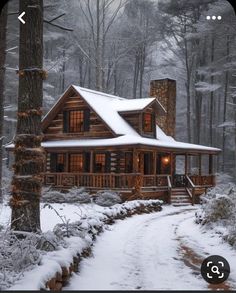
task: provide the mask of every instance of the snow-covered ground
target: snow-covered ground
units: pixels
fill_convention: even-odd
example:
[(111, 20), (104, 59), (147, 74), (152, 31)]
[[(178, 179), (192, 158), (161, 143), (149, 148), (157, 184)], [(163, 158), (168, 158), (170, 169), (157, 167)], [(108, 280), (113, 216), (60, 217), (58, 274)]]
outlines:
[(93, 250), (93, 257), (82, 261), (79, 274), (74, 274), (69, 285), (64, 289), (73, 290), (100, 289), (100, 290), (151, 289), (187, 290), (194, 289), (211, 289), (216, 287), (211, 286), (202, 279), (200, 272), (201, 261), (209, 255), (216, 254), (223, 256), (229, 261), (231, 268), (231, 275), (224, 288), (236, 289), (236, 251), (232, 249), (229, 245), (225, 243), (216, 235), (210, 233), (206, 233), (200, 226), (194, 223), (194, 217), (195, 209), (185, 207), (181, 208), (167, 207), (166, 205), (161, 213), (135, 216), (127, 220), (118, 222), (109, 229), (112, 231), (107, 231), (99, 236)]
[[(134, 216), (123, 221), (119, 220), (113, 225), (108, 227), (105, 232), (98, 236), (93, 248), (93, 257), (81, 261), (79, 274), (74, 274), (67, 288), (71, 290), (94, 289), (154, 289), (177, 289), (181, 290), (200, 289), (217, 289), (205, 283), (200, 274), (200, 267), (203, 259), (210, 255), (216, 254), (221, 255), (229, 261), (231, 268), (231, 274), (229, 280), (222, 286), (217, 287), (223, 289), (236, 289), (236, 251), (216, 234), (215, 230), (209, 231), (204, 226), (198, 225), (194, 222), (197, 207), (179, 207), (163, 206), (162, 212)], [(62, 222), (61, 217), (65, 220), (70, 219), (71, 223), (79, 220), (83, 214), (91, 217), (102, 217), (105, 209), (107, 214), (113, 213), (115, 209), (106, 208), (93, 204), (76, 205), (72, 204), (55, 204), (51, 205), (57, 212), (41, 204), (41, 210), (42, 228), (43, 232), (53, 229), (55, 225)], [(63, 264), (63, 259), (58, 260), (55, 264), (55, 259), (64, 257), (69, 259), (67, 253), (71, 257), (72, 252), (79, 243), (76, 237), (71, 237), (71, 251), (63, 250), (51, 252), (43, 257), (42, 263), (49, 267), (48, 272), (52, 271), (51, 278), (58, 264)], [(45, 277), (44, 266), (40, 266), (27, 273), (23, 279), (17, 283), (14, 289), (26, 289), (25, 284), (30, 284), (29, 290), (41, 286)], [(10, 208), (4, 204), (0, 209), (0, 224), (5, 225), (10, 222)], [(82, 241), (80, 246), (83, 247), (87, 243)], [(35, 285), (38, 278), (42, 282)], [(44, 279), (39, 276), (44, 274)], [(118, 204), (116, 209), (120, 209)], [(36, 280), (31, 282), (28, 280)]]

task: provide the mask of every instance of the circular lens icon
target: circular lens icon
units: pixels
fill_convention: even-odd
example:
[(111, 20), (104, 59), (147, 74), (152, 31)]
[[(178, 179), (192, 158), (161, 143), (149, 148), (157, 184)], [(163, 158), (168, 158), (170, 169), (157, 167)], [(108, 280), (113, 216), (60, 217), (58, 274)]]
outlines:
[(201, 269), (201, 274), (205, 281), (206, 280), (208, 283), (213, 284), (218, 284), (222, 283), (227, 280), (230, 274), (230, 267), (228, 261), (224, 258), (220, 256), (216, 255), (214, 255), (205, 259), (202, 264)]

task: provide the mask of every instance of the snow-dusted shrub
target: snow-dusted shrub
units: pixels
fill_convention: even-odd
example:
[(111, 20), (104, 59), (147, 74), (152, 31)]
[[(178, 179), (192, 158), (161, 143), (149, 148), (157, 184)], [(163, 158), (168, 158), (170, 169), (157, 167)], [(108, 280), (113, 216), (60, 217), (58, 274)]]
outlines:
[(39, 263), (41, 259), (41, 255), (39, 251), (36, 247), (38, 242), (37, 236), (33, 234), (28, 235), (22, 239), (19, 239), (16, 234), (9, 231), (4, 232), (0, 233), (0, 290), (6, 288), (26, 270), (30, 269), (33, 266)]
[(202, 205), (198, 212), (196, 212), (196, 223), (203, 225), (208, 229), (215, 229), (216, 233), (220, 235), (223, 239), (236, 248), (236, 186), (231, 183), (229, 184), (223, 184), (219, 185), (212, 189), (203, 197), (202, 201)]
[(122, 202), (122, 200), (119, 194), (115, 192), (107, 190), (108, 191), (98, 191), (95, 196), (94, 199), (95, 203), (101, 206), (108, 207)]
[(65, 193), (59, 191), (51, 188), (52, 187), (45, 187), (43, 188), (42, 197), (42, 202), (53, 203), (89, 203), (91, 202), (91, 198), (88, 192), (85, 191), (85, 188), (81, 187), (82, 188), (74, 187), (72, 188)]
[(52, 251), (56, 250), (56, 249), (63, 241), (62, 242), (62, 238), (61, 234), (60, 237), (51, 231), (47, 231), (49, 232), (44, 233), (39, 237), (37, 245), (37, 249), (45, 251)]
[(83, 187), (79, 188), (77, 187), (73, 187), (73, 188), (69, 190), (68, 194), (65, 196), (68, 196), (69, 200), (74, 200), (74, 202), (85, 203), (90, 203), (91, 201), (91, 197), (89, 193), (85, 191), (85, 188)]
[(228, 233), (224, 236), (224, 240), (225, 240), (236, 249), (236, 223), (233, 224), (235, 225), (232, 225), (229, 229)]
[(218, 186), (212, 189), (207, 193), (205, 197), (202, 198), (202, 206), (200, 210), (196, 214), (196, 222), (203, 224), (210, 224), (215, 223), (219, 221), (223, 223), (227, 221), (235, 219), (236, 203), (236, 190), (235, 186), (231, 185), (224, 185)]

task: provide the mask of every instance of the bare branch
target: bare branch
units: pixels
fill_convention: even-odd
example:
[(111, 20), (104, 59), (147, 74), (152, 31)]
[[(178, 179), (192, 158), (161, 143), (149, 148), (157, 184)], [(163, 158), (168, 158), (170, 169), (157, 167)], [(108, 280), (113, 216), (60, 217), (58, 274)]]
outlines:
[(64, 13), (56, 17), (49, 21), (50, 23), (60, 18), (65, 15), (67, 14)]
[(57, 24), (51, 23), (50, 21), (46, 20), (43, 21), (48, 24), (58, 28), (62, 30), (69, 31), (73, 31), (73, 29), (67, 28)]

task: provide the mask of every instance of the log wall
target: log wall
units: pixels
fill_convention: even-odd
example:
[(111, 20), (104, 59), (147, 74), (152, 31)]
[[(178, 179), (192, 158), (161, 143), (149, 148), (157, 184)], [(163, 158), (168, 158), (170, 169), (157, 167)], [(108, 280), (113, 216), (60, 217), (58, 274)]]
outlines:
[(109, 138), (114, 137), (113, 133), (97, 114), (90, 108), (90, 130), (85, 132), (73, 133), (63, 133), (63, 111), (68, 110), (81, 110), (88, 109), (89, 107), (83, 99), (79, 96), (73, 96), (69, 97), (65, 103), (56, 116), (49, 125), (44, 132), (44, 140), (72, 139), (75, 138)]

